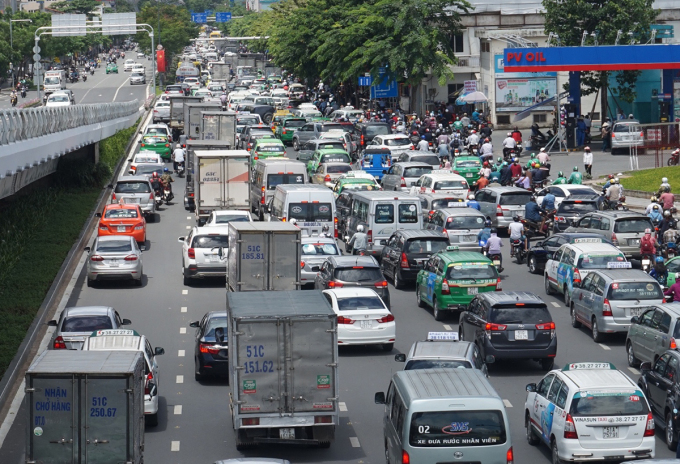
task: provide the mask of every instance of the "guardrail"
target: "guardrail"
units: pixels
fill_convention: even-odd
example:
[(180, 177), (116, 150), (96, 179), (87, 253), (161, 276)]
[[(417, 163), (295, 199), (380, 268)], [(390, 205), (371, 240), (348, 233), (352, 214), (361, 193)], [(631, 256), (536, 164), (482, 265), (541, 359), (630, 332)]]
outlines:
[(23, 109), (9, 109), (0, 111), (0, 146), (5, 145), (84, 126), (103, 122), (128, 116), (139, 111), (140, 103), (135, 101), (81, 105), (77, 105), (62, 107), (43, 107)]

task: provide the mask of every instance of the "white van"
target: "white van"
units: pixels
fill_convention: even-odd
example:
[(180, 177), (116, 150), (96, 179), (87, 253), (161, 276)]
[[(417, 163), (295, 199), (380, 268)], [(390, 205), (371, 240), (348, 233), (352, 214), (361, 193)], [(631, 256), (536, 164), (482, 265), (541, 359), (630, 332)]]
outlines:
[(251, 211), (257, 215), (261, 221), (264, 217), (265, 207), (274, 195), (275, 190), (278, 185), (287, 184), (293, 184), (300, 185), (309, 183), (306, 164), (302, 162), (285, 158), (270, 158), (268, 159), (261, 159), (256, 162), (251, 183)]
[[(352, 194), (352, 200), (348, 217), (346, 219), (346, 229), (347, 235), (344, 240), (346, 244), (361, 224), (364, 228), (364, 232), (368, 235), (368, 246), (367, 253), (379, 259), (383, 247), (392, 234), (397, 230), (417, 230), (423, 228), (422, 217), (422, 205), (420, 199), (416, 196), (403, 192), (369, 191), (358, 191)], [(346, 248), (346, 252), (352, 251)]]
[(337, 237), (337, 221), (335, 199), (332, 191), (324, 186), (312, 184), (304, 185), (283, 184), (277, 186), (273, 197), (269, 204), (268, 221), (290, 221), (294, 219), (298, 228), (307, 232), (308, 235), (321, 234), (323, 227), (328, 226), (329, 232), (333, 231), (334, 236)]

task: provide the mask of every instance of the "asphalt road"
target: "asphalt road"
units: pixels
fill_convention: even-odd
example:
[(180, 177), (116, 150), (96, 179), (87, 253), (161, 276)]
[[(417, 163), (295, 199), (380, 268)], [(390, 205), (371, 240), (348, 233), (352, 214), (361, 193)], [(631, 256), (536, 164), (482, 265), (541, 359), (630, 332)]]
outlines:
[[(149, 464), (188, 464), (211, 463), (218, 459), (259, 456), (287, 458), (293, 462), (365, 463), (384, 464), (382, 425), (383, 407), (373, 403), (374, 392), (386, 390), (392, 373), (404, 366), (394, 361), (394, 354), (407, 352), (413, 342), (427, 337), (428, 331), (457, 330), (457, 316), (443, 322), (435, 322), (430, 311), (417, 307), (413, 288), (398, 291), (389, 286), (397, 325), (397, 337), (394, 352), (388, 353), (373, 347), (344, 347), (340, 351), (340, 424), (330, 449), (278, 446), (265, 446), (243, 453), (236, 451), (228, 405), (228, 386), (221, 380), (198, 382), (194, 381), (194, 331), (188, 323), (199, 319), (208, 311), (225, 309), (225, 280), (203, 281), (187, 286), (182, 285), (179, 236), (184, 236), (194, 223), (192, 214), (184, 210), (181, 201), (184, 179), (177, 179), (173, 186), (178, 202), (162, 208), (159, 221), (147, 225), (147, 250), (143, 254), (145, 278), (140, 289), (121, 283), (109, 283), (96, 288), (87, 288), (81, 272), (67, 306), (108, 305), (115, 307), (123, 317), (132, 319), (132, 328), (147, 335), (153, 346), (164, 346), (166, 354), (160, 358), (160, 409), (158, 426), (146, 429), (145, 462)], [(547, 302), (557, 327), (558, 349), (556, 366), (583, 361), (611, 362), (636, 381), (640, 372), (627, 367), (623, 336), (608, 337), (603, 343), (596, 344), (585, 330), (571, 327), (566, 307), (561, 299), (545, 295), (542, 277), (529, 274), (526, 267), (509, 261), (509, 245), (504, 254), (503, 289), (528, 291), (537, 294)], [(531, 447), (526, 443), (523, 422), (525, 384), (539, 381), (543, 373), (535, 361), (517, 361), (495, 364), (490, 367), (490, 380), (505, 401), (510, 416), (511, 434), (517, 463), (549, 463), (550, 455), (546, 446)], [(22, 406), (12, 427), (0, 450), (2, 464), (24, 464), (25, 410)], [(553, 156), (553, 170), (575, 164), (576, 155)], [(656, 457), (673, 457), (674, 453), (666, 448), (658, 431)], [(123, 81), (119, 75), (118, 80), (103, 88), (113, 89)], [(615, 157), (610, 164), (626, 157)], [(88, 95), (97, 95), (95, 88)]]

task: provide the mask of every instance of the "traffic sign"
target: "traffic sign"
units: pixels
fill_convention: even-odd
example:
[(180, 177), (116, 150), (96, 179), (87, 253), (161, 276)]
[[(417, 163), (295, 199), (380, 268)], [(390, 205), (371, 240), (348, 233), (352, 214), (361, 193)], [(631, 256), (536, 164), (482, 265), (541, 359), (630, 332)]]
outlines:
[(383, 81), (376, 85), (372, 85), (370, 89), (370, 99), (383, 98), (396, 98), (398, 95), (398, 90), (396, 80), (392, 78), (392, 79), (383, 80)]
[(207, 23), (207, 15), (204, 13), (194, 13), (190, 16), (192, 16), (192, 21), (196, 23)]
[(372, 78), (371, 78), (370, 74), (367, 76), (360, 76), (358, 79), (358, 85), (361, 86), (371, 86), (372, 82)]
[(35, 62), (39, 62), (39, 61), (41, 57), (40, 55), (36, 53), (36, 54), (33, 55), (33, 58)]
[(231, 20), (231, 12), (219, 12), (215, 14), (215, 21), (218, 23), (222, 23), (227, 22)]
[(211, 16), (212, 14), (212, 10), (205, 10), (203, 14), (205, 14), (207, 16)]
[(40, 53), (41, 50), (39, 46), (37, 45), (36, 44), (33, 48), (33, 52), (36, 53)]
[(34, 69), (36, 70), (40, 70), (42, 68), (42, 64), (40, 62), (36, 62), (34, 65)]

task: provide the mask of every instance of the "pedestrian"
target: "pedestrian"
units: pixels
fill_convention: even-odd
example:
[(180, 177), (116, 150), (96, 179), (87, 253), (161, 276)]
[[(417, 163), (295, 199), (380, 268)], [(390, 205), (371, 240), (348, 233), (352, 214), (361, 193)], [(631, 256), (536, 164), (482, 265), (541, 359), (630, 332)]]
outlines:
[(602, 142), (602, 151), (607, 152), (611, 147), (611, 131), (609, 122), (605, 122), (602, 126), (601, 132)]
[(592, 171), (593, 155), (589, 146), (584, 147), (583, 161), (586, 175), (590, 178), (592, 178)]
[(577, 126), (577, 146), (583, 146), (585, 145), (585, 141), (586, 127), (583, 116), (582, 114), (578, 119)]

